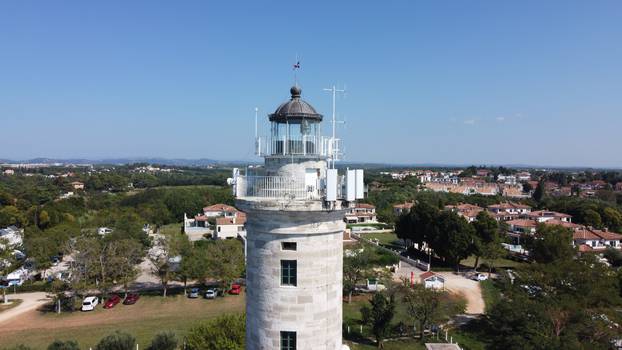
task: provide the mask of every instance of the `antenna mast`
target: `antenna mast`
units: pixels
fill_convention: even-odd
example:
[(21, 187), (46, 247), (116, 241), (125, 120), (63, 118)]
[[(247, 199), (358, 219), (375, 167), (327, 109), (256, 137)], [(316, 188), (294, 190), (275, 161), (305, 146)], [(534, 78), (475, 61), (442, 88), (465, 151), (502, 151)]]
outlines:
[(261, 156), (261, 141), (258, 135), (258, 112), (259, 108), (257, 107), (254, 108), (255, 112), (255, 153), (257, 156)]
[(330, 88), (325, 88), (322, 90), (333, 93), (332, 94), (332, 136), (329, 143), (329, 146), (331, 154), (329, 159), (332, 160), (332, 168), (335, 169), (335, 162), (338, 158), (338, 149), (337, 144), (338, 140), (336, 138), (336, 126), (337, 122), (336, 117), (336, 96), (337, 92), (341, 92), (345, 93), (345, 89), (337, 89), (335, 85)]

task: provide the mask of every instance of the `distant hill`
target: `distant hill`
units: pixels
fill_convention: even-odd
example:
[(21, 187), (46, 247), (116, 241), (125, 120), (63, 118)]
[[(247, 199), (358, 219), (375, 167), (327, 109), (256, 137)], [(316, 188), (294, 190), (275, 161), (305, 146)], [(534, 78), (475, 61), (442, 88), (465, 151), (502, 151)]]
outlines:
[(91, 164), (95, 165), (112, 164), (126, 164), (143, 163), (176, 166), (204, 166), (230, 164), (246, 164), (250, 162), (246, 161), (223, 161), (204, 158), (198, 159), (184, 159), (178, 158), (174, 159), (141, 157), (135, 158), (117, 158), (95, 159), (73, 158), (66, 159), (54, 158), (36, 158), (24, 160), (18, 160), (0, 159), (0, 163), (5, 163), (38, 164)]

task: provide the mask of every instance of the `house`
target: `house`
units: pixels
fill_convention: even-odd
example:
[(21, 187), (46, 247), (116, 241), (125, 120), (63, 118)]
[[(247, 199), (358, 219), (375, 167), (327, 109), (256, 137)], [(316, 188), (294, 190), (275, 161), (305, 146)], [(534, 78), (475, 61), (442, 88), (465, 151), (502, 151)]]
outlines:
[(480, 177), (488, 177), (490, 174), (490, 170), (486, 169), (477, 169), (476, 171), (476, 175)]
[(573, 232), (573, 244), (578, 247), (581, 252), (586, 252), (604, 250), (609, 247), (617, 249), (622, 249), (620, 242), (622, 235), (605, 230), (598, 230), (587, 227), (584, 227)]
[(3, 171), (3, 174), (8, 176), (10, 175), (14, 175), (14, 173), (15, 173), (13, 169), (7, 169)]
[(246, 214), (238, 210), (234, 207), (226, 204), (216, 204), (202, 208), (204, 213), (200, 213), (191, 218), (184, 214), (184, 231), (191, 241), (201, 240), (207, 235), (211, 235), (213, 239), (223, 239), (236, 238), (245, 234)]
[(529, 181), (531, 178), (531, 174), (528, 172), (522, 171), (524, 172), (519, 172), (515, 174), (516, 177), (518, 181), (522, 182)]
[(73, 188), (75, 190), (84, 190), (84, 183), (77, 181), (73, 181), (75, 182), (71, 182), (70, 184)]
[(345, 223), (377, 223), (376, 209), (373, 205), (365, 203), (357, 203), (355, 207), (349, 210), (345, 217)]
[(509, 226), (510, 231), (515, 234), (535, 234), (538, 223), (534, 220), (524, 219), (513, 219), (515, 220), (510, 220), (506, 222)]
[(203, 215), (208, 218), (223, 217), (235, 217), (238, 210), (234, 207), (229, 205), (223, 204), (216, 204), (203, 208)]
[(421, 283), (423, 284), (425, 288), (438, 289), (444, 289), (444, 285), (445, 281), (444, 277), (441, 276), (431, 271), (423, 272), (420, 276)]
[(460, 216), (464, 218), (469, 222), (475, 221), (477, 216), (480, 212), (484, 210), (484, 209), (476, 205), (461, 203), (457, 205), (446, 205), (444, 209), (456, 212)]
[(622, 191), (622, 182), (617, 182), (615, 185), (615, 191)]
[(555, 212), (553, 211), (542, 210), (538, 211), (531, 212), (526, 214), (525, 217), (529, 219), (535, 220), (540, 223), (553, 219), (556, 219), (565, 222), (571, 222), (572, 216), (564, 213)]
[(220, 217), (216, 218), (215, 229), (213, 236), (214, 239), (229, 239), (236, 238), (242, 234), (244, 236), (245, 232), (246, 214), (238, 211), (235, 217)]
[(517, 177), (514, 175), (507, 175), (501, 174), (497, 176), (497, 181), (503, 183), (510, 185), (515, 185), (517, 182)]
[(395, 216), (399, 216), (403, 214), (409, 213), (411, 209), (414, 205), (414, 201), (412, 202), (407, 202), (400, 204), (393, 205), (393, 209)]
[(490, 205), (486, 208), (491, 212), (496, 214), (501, 213), (515, 214), (519, 215), (524, 214), (531, 212), (531, 207), (527, 205), (510, 202), (506, 202), (504, 203)]

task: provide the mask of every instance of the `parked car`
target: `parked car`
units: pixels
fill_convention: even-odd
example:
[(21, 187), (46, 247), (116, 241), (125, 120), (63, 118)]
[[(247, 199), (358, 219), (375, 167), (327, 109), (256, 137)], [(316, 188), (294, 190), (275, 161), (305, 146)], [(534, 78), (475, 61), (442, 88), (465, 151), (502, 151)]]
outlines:
[(198, 298), (199, 296), (199, 288), (191, 288), (189, 292), (188, 293), (188, 298)]
[(98, 297), (94, 296), (89, 296), (85, 298), (84, 297), (81, 310), (84, 311), (93, 311), (97, 305), (98, 305), (99, 301)]
[(140, 297), (139, 294), (135, 293), (131, 293), (129, 294), (128, 294), (123, 302), (124, 305), (132, 305), (136, 303)]
[(208, 289), (205, 293), (204, 295), (205, 299), (215, 299), (217, 295), (215, 290), (211, 289)]
[(228, 292), (229, 294), (234, 295), (239, 295), (241, 291), (241, 286), (238, 284), (233, 284)]
[(120, 302), (121, 302), (121, 297), (118, 295), (111, 295), (105, 302), (103, 307), (107, 309), (113, 308), (115, 306)]
[(475, 275), (473, 279), (477, 281), (484, 281), (488, 279), (488, 276), (485, 274), (479, 273)]

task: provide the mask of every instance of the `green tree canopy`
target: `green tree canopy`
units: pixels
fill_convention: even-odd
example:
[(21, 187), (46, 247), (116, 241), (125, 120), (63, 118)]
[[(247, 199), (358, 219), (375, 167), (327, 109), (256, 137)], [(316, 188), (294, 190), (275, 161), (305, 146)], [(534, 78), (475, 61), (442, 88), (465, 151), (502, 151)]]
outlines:
[(221, 316), (217, 318), (202, 322), (198, 324), (190, 329), (187, 336), (187, 348), (190, 350), (241, 350), (245, 349), (245, 319), (244, 315), (229, 314)]

